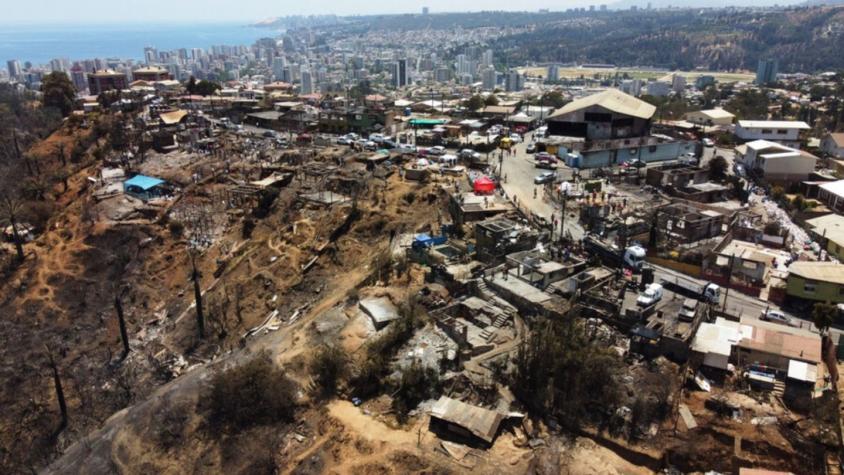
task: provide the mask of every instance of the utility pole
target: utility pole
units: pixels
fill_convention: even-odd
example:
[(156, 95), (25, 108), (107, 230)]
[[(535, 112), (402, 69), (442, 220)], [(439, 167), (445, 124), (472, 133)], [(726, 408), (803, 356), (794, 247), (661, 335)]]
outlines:
[(127, 357), (130, 350), (129, 345), (127, 332), (124, 317), (122, 305), (119, 295), (115, 295), (114, 304), (118, 320), (120, 333), (123, 346), (123, 353), (121, 359), (125, 359)]
[(560, 227), (559, 242), (561, 244), (563, 243), (564, 233), (564, 225), (565, 221), (567, 204), (568, 194), (566, 189), (563, 193), (563, 201), (561, 213)]
[(725, 313), (730, 288), (732, 272), (734, 258), (735, 254), (733, 253), (729, 259), (728, 268), (728, 272), (726, 284), (724, 301), (722, 307), (722, 313)]

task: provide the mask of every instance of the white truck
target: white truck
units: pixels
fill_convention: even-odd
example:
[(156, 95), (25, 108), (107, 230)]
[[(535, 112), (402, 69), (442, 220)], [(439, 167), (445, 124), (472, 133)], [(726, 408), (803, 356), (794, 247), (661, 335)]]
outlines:
[(648, 285), (643, 293), (639, 295), (636, 302), (638, 306), (644, 307), (648, 307), (655, 304), (661, 300), (663, 296), (663, 288), (661, 284), (652, 283)]
[(716, 304), (720, 303), (720, 288), (717, 284), (711, 283), (700, 284), (691, 280), (682, 278), (675, 278), (671, 279), (662, 279), (661, 282), (665, 288), (679, 294), (709, 303)]
[(583, 239), (584, 248), (590, 253), (597, 255), (602, 261), (606, 265), (614, 267), (623, 267), (628, 268), (637, 273), (641, 271), (645, 261), (646, 252), (644, 248), (638, 245), (633, 245), (626, 248), (623, 252), (615, 246), (606, 243), (595, 236), (588, 236)]

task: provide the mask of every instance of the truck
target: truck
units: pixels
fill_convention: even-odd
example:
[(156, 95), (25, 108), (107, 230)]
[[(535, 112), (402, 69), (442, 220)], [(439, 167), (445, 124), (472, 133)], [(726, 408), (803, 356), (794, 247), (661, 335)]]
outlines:
[(703, 284), (698, 283), (688, 279), (678, 278), (674, 279), (661, 279), (662, 285), (667, 289), (673, 292), (692, 298), (709, 303), (716, 304), (720, 302), (720, 286), (710, 282)]
[(643, 307), (648, 307), (655, 304), (661, 300), (663, 296), (663, 288), (661, 284), (652, 283), (648, 285), (643, 293), (639, 295), (636, 301), (637, 305)]
[(623, 250), (623, 251), (616, 246), (607, 243), (595, 236), (585, 236), (583, 241), (584, 249), (591, 255), (597, 255), (605, 265), (612, 267), (619, 267), (628, 268), (635, 272), (641, 272), (644, 265), (645, 249), (638, 245), (632, 245)]

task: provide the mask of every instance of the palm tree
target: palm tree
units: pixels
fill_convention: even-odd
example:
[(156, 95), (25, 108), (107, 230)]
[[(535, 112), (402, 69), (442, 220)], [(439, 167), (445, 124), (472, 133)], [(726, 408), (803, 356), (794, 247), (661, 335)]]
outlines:
[(18, 220), (24, 203), (21, 200), (6, 194), (0, 197), (0, 223), (8, 222), (11, 226), (12, 230), (13, 238), (19, 262), (23, 262), (25, 258), (22, 242), (18, 229)]

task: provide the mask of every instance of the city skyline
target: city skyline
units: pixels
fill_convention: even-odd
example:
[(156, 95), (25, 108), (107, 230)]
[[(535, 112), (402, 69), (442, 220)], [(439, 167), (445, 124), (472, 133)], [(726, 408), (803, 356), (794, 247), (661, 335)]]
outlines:
[[(32, 9), (26, 4), (12, 4), (4, 7), (4, 18), (0, 21), (0, 25), (13, 24), (17, 25), (60, 24), (138, 23), (149, 22), (164, 23), (211, 22), (238, 22), (251, 23), (291, 15), (328, 15), (335, 14), (341, 16), (381, 14), (421, 13), (424, 6), (432, 13), (490, 10), (519, 11), (536, 11), (540, 9), (562, 10), (573, 7), (589, 5), (575, 0), (552, 1), (548, 0), (528, 0), (517, 4), (504, 0), (488, 0), (480, 9), (477, 3), (466, 0), (416, 0), (399, 4), (385, 0), (368, 1), (364, 7), (339, 0), (325, 0), (292, 5), (279, 4), (265, 0), (243, 0), (237, 3), (237, 8), (232, 12), (230, 0), (218, 0), (171, 2), (164, 0), (151, 0), (144, 3), (145, 8), (139, 10), (133, 1), (123, 5), (108, 3), (103, 0), (87, 0), (80, 2), (70, 3), (59, 0), (45, 0), (37, 18), (33, 18)], [(594, 2), (595, 6), (614, 2)]]

